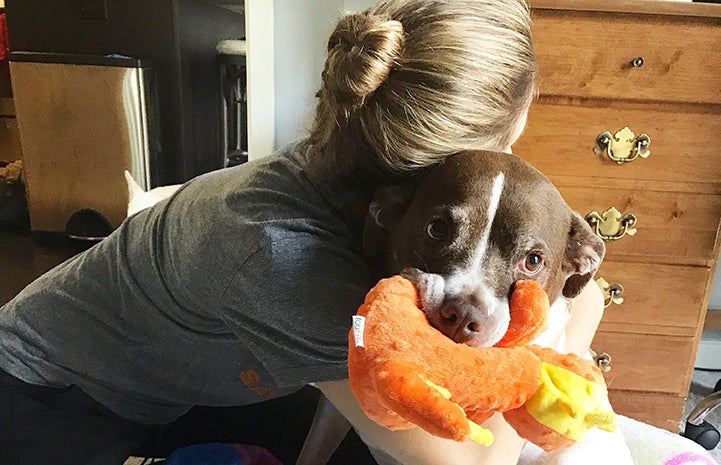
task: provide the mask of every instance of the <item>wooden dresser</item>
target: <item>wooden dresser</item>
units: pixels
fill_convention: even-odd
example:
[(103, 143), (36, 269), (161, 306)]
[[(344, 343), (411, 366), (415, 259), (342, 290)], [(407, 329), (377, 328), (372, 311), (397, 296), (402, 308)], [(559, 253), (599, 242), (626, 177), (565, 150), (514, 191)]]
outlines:
[(612, 359), (607, 376), (612, 402), (619, 413), (677, 432), (682, 418), (719, 248), (719, 229), (721, 218), (721, 5), (651, 1), (531, 0), (534, 38), (540, 69), (540, 97), (532, 108), (527, 131), (513, 150), (549, 176), (570, 204), (606, 237), (607, 257), (598, 274), (599, 284), (607, 288), (608, 305), (593, 345), (594, 351), (609, 353)]

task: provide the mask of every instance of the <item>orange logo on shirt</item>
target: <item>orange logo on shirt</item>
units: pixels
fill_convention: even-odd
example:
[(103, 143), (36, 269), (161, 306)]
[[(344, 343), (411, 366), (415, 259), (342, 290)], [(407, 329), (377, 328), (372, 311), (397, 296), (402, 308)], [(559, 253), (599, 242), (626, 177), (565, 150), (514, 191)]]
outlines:
[(280, 395), (276, 392), (270, 390), (272, 389), (260, 385), (261, 380), (261, 376), (253, 369), (242, 371), (240, 374), (241, 381), (250, 389), (258, 395), (262, 397), (270, 398), (274, 398)]

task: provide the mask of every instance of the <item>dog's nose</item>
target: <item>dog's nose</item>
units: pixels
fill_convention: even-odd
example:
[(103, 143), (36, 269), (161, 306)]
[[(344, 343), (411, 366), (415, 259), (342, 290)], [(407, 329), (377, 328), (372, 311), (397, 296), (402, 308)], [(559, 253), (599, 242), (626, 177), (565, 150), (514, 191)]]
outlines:
[(406, 268), (402, 270), (402, 275), (411, 281), (418, 290), (421, 307), (434, 327), (456, 342), (476, 347), (491, 347), (500, 340), (508, 327), (510, 317), (506, 303), (504, 312), (502, 303), (484, 286), (470, 285), (466, 279), (448, 280), (439, 274), (427, 273), (415, 268)]
[(510, 322), (510, 313), (502, 310), (502, 302), (494, 298), (487, 292), (474, 290), (474, 292), (447, 298), (439, 308), (437, 312), (436, 327), (456, 342), (476, 347), (489, 347), (498, 342), (506, 331)]
[(488, 308), (488, 305), (484, 303), (473, 303), (469, 301), (463, 302), (447, 302), (440, 310), (442, 330), (457, 343), (466, 343), (477, 338), (486, 332), (486, 324), (494, 310)]

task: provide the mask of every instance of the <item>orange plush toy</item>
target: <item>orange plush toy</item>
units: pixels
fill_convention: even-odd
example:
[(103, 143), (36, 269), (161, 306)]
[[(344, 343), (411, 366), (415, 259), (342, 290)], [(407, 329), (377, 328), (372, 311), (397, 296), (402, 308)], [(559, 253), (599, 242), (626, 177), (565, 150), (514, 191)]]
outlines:
[(411, 282), (399, 276), (382, 280), (370, 291), (355, 317), (349, 337), (349, 372), (351, 387), (365, 412), (374, 421), (390, 429), (407, 429), (418, 426), (437, 436), (458, 441), (472, 440), (488, 446), (494, 441), (492, 433), (478, 425), (497, 412), (503, 412), (506, 419), (522, 437), (548, 450), (566, 447), (578, 441), (594, 426), (611, 431), (615, 429), (614, 413), (606, 409), (607, 392), (601, 372), (590, 362), (573, 355), (563, 355), (551, 350), (526, 345), (545, 329), (549, 305), (545, 291), (534, 281), (518, 281), (510, 301), (511, 321), (509, 330), (496, 347), (478, 349), (456, 343), (431, 326), (417, 304), (417, 291)]

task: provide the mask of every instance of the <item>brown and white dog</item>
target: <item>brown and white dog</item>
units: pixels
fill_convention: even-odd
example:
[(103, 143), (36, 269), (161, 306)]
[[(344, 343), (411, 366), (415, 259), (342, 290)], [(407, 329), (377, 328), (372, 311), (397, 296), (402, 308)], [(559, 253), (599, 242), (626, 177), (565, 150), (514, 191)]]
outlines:
[(573, 212), (547, 178), (521, 159), (511, 155), (486, 152), (456, 154), (423, 176), (415, 186), (392, 186), (380, 189), (371, 205), (365, 227), (364, 248), (369, 255), (382, 256), (383, 266), (389, 274), (401, 273), (414, 282), (420, 293), (422, 306), (431, 324), (455, 341), (481, 347), (492, 346), (505, 334), (510, 320), (508, 301), (515, 282), (521, 279), (533, 279), (541, 284), (553, 303), (560, 296), (575, 297), (592, 277), (602, 260), (605, 250), (604, 244), (577, 213)]
[[(503, 337), (510, 323), (509, 298), (516, 280), (533, 279), (541, 284), (552, 303), (562, 297), (575, 297), (594, 275), (604, 256), (605, 246), (580, 216), (572, 210), (547, 178), (520, 158), (507, 154), (487, 152), (468, 152), (454, 155), (415, 180), (379, 189), (369, 207), (364, 232), (364, 252), (387, 275), (401, 273), (412, 281), (419, 291), (421, 306), (433, 326), (455, 341), (477, 347), (491, 347)], [(342, 417), (323, 397), (297, 465), (323, 465), (338, 445), (344, 425)]]

